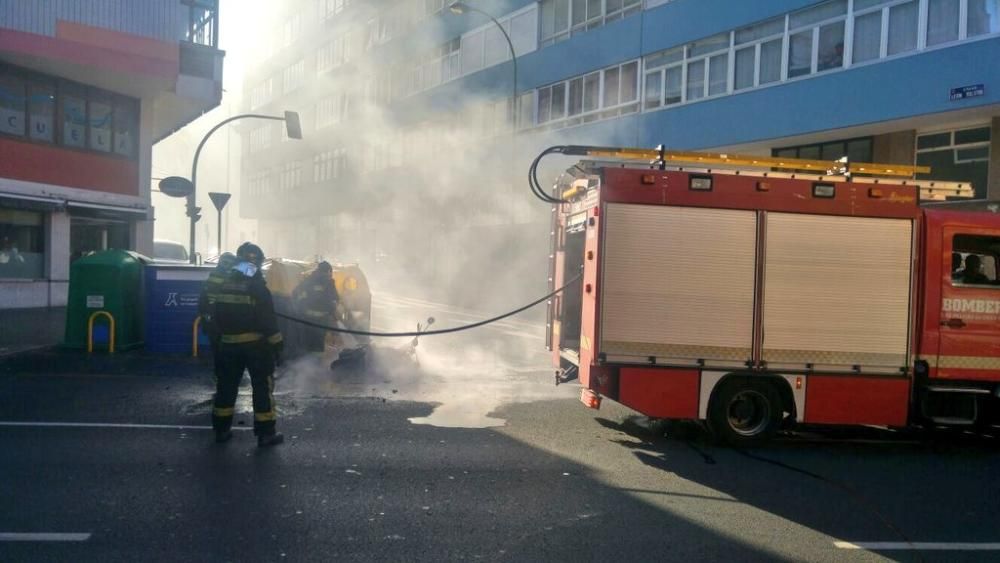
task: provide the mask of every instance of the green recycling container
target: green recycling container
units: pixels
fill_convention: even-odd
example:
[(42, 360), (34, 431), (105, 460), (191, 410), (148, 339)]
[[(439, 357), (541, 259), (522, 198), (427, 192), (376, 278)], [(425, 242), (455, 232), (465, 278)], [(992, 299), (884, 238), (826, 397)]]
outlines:
[[(68, 347), (86, 349), (88, 345), (88, 324), (94, 313), (108, 313), (114, 318), (114, 350), (125, 350), (142, 345), (143, 309), (143, 269), (149, 259), (137, 253), (123, 250), (108, 250), (78, 259), (71, 265), (64, 345)], [(99, 314), (93, 320), (93, 339), (95, 351), (106, 351), (110, 343), (110, 323), (107, 315)]]

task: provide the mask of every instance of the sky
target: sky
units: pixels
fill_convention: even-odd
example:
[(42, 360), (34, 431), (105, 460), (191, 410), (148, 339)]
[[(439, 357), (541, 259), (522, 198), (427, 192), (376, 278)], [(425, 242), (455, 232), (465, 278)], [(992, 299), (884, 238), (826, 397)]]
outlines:
[[(152, 200), (156, 215), (154, 228), (155, 238), (173, 240), (187, 245), (189, 237), (189, 226), (185, 211), (185, 199), (172, 198), (156, 192), (156, 185), (160, 178), (175, 175), (189, 178), (194, 153), (203, 135), (218, 122), (239, 111), (245, 58), (252, 36), (240, 34), (240, 30), (248, 29), (251, 18), (263, 0), (220, 0), (220, 48), (225, 51), (222, 104), (154, 146), (152, 164), (153, 191)], [(234, 195), (227, 205), (223, 218), (223, 232), (226, 236), (225, 246), (230, 250), (244, 240), (254, 238), (257, 222), (238, 218), (241, 144), (239, 135), (227, 127), (213, 134), (203, 150), (200, 158), (198, 174), (199, 193), (198, 204), (202, 209), (202, 218), (197, 225), (197, 248), (206, 258), (217, 253), (216, 211), (206, 194), (211, 191), (230, 192)]]

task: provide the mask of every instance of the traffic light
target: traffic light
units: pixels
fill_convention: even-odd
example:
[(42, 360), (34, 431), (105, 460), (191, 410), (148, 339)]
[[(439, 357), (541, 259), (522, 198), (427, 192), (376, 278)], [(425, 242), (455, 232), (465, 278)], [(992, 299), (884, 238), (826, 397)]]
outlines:
[(201, 217), (200, 213), (202, 208), (200, 207), (189, 207), (187, 211), (187, 216), (191, 218), (193, 222), (199, 221)]

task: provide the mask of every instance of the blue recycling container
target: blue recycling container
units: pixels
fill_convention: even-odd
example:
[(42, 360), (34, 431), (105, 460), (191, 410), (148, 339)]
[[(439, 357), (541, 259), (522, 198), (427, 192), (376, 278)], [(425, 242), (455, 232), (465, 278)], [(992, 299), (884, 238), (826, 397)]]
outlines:
[[(177, 264), (151, 264), (146, 267), (145, 276), (145, 347), (148, 352), (168, 354), (192, 355), (194, 323), (198, 316), (198, 300), (204, 284), (214, 267)], [(210, 343), (203, 330), (198, 329), (199, 355), (207, 355), (210, 351)]]

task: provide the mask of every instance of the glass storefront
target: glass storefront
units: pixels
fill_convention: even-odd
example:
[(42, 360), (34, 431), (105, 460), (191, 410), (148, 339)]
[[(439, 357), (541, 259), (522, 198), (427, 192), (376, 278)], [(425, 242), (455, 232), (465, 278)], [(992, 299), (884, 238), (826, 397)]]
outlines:
[(0, 208), (0, 279), (41, 279), (45, 277), (44, 214), (40, 212)]
[(917, 137), (916, 164), (926, 166), (931, 166), (932, 174), (920, 175), (920, 179), (932, 179), (971, 183), (975, 191), (975, 198), (980, 199), (986, 198), (989, 169), (991, 130), (989, 124), (980, 127), (922, 134)]
[(70, 262), (99, 251), (111, 249), (130, 249), (130, 225), (128, 221), (80, 216), (73, 216), (71, 220), (70, 239)]

